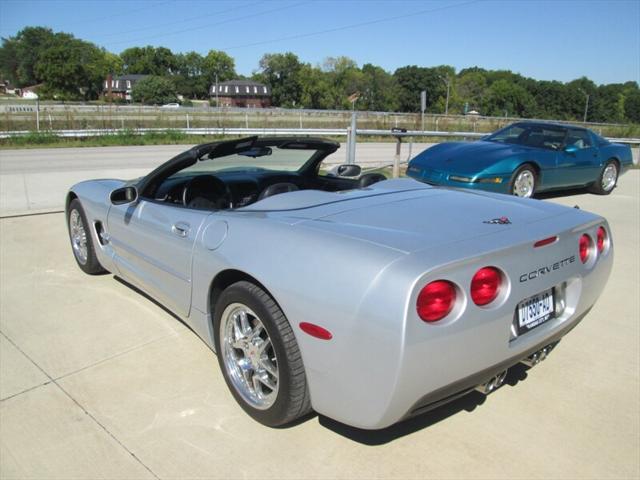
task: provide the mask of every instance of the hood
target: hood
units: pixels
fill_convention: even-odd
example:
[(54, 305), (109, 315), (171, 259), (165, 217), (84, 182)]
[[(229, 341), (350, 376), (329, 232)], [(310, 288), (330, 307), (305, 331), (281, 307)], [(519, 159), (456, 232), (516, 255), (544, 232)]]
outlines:
[(416, 166), (430, 168), (435, 170), (451, 172), (462, 174), (476, 174), (500, 161), (519, 156), (531, 151), (531, 148), (517, 145), (486, 141), (479, 141), (475, 142), (447, 142), (436, 145), (426, 150), (411, 160), (410, 167)]
[[(432, 187), (393, 191), (381, 188), (370, 189), (374, 194), (367, 197), (348, 198), (334, 203), (326, 203), (295, 210), (271, 212), (269, 216), (274, 216), (293, 225), (348, 237), (390, 248), (404, 253), (408, 253), (485, 235), (493, 235), (515, 229), (521, 230), (531, 223), (576, 210), (562, 206), (536, 200), (526, 200), (504, 195)], [(412, 185), (418, 183), (411, 180), (395, 180), (373, 185), (396, 184)], [(508, 217), (510, 224), (486, 223), (502, 217)]]

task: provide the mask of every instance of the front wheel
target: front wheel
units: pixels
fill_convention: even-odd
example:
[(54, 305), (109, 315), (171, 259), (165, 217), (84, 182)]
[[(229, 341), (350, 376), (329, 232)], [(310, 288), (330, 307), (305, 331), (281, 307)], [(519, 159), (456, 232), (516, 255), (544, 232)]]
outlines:
[(534, 168), (530, 164), (526, 164), (519, 167), (515, 172), (512, 177), (509, 188), (509, 193), (513, 195), (525, 198), (532, 198), (537, 188), (537, 176)]
[(228, 387), (238, 403), (249, 415), (262, 424), (273, 427), (281, 426), (292, 422), (311, 411), (309, 395), (302, 358), (292, 329), (282, 311), (269, 294), (256, 285), (246, 281), (240, 281), (230, 286), (222, 292), (216, 306), (214, 315), (215, 343), (219, 364)]
[(616, 187), (619, 173), (618, 170), (618, 164), (613, 160), (609, 160), (603, 167), (596, 181), (591, 185), (590, 190), (592, 192), (601, 195), (609, 195), (614, 189)]
[(75, 260), (80, 268), (86, 273), (92, 275), (100, 274), (105, 272), (104, 268), (100, 265), (95, 252), (89, 224), (87, 221), (85, 213), (79, 200), (77, 198), (72, 200), (69, 206), (67, 219), (70, 241)]

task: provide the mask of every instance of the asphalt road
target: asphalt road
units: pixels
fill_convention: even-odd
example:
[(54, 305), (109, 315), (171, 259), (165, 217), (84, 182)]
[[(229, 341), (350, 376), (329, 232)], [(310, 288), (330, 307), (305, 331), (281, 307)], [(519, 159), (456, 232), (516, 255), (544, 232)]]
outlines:
[[(0, 216), (59, 210), (63, 208), (65, 195), (71, 185), (83, 180), (99, 178), (112, 178), (131, 179), (144, 175), (162, 163), (193, 145), (169, 145), (162, 146), (102, 147), (0, 150)], [(356, 149), (356, 161), (366, 167), (387, 164), (393, 162), (395, 151), (395, 143), (360, 143)], [(346, 149), (344, 143), (340, 149), (325, 161), (334, 164), (343, 163), (346, 158)], [(412, 148), (413, 155), (425, 149), (430, 144), (414, 144)], [(409, 144), (403, 146), (401, 159), (407, 161), (409, 153)]]
[(485, 478), (522, 479), (541, 478), (636, 479), (640, 477), (640, 259), (640, 170), (634, 170), (621, 178), (619, 186), (608, 198), (578, 192), (545, 200), (585, 209), (604, 215), (610, 222), (616, 247), (612, 277), (595, 307), (582, 323), (563, 340), (546, 361), (531, 370), (513, 372), (506, 385), (485, 399), (478, 393), (384, 431), (359, 431), (316, 415), (291, 428), (270, 429), (253, 422), (234, 401), (227, 390), (213, 353), (189, 330), (164, 309), (111, 276), (88, 277), (79, 270), (72, 258), (62, 213), (0, 219), (0, 478), (123, 478), (257, 478), (262, 479), (327, 478)]

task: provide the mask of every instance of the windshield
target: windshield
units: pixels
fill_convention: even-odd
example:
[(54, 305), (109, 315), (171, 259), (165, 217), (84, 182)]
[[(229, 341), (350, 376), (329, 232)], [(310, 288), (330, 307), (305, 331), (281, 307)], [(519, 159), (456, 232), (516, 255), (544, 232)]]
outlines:
[(560, 127), (540, 125), (515, 124), (498, 131), (486, 138), (486, 141), (527, 146), (530, 147), (557, 150), (563, 145), (566, 133), (566, 129)]
[(257, 147), (244, 152), (211, 159), (204, 157), (193, 165), (182, 170), (171, 177), (188, 176), (196, 174), (209, 174), (223, 172), (254, 172), (265, 171), (288, 172), (297, 172), (319, 151), (315, 149), (298, 149), (286, 148), (282, 149), (275, 146)]

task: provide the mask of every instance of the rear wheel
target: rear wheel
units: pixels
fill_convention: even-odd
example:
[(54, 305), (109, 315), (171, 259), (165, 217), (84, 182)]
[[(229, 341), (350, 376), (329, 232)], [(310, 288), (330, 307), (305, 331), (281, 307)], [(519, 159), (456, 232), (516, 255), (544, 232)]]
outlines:
[(614, 160), (608, 160), (605, 164), (602, 169), (597, 180), (590, 187), (591, 192), (601, 195), (609, 195), (614, 189), (616, 187), (619, 173), (618, 168), (618, 163)]
[(531, 198), (535, 193), (537, 186), (537, 175), (533, 166), (529, 164), (524, 164), (515, 171), (510, 182), (509, 193), (513, 195), (525, 198)]
[(218, 361), (228, 387), (236, 400), (247, 413), (260, 423), (274, 427), (290, 423), (311, 411), (310, 402), (302, 358), (291, 327), (280, 308), (263, 289), (248, 281), (241, 281), (233, 284), (223, 291), (216, 305), (214, 316), (215, 340)]
[(85, 273), (93, 275), (105, 272), (104, 268), (100, 265), (95, 252), (89, 224), (86, 219), (85, 213), (79, 200), (74, 198), (69, 205), (67, 221), (71, 245), (74, 257), (78, 265)]

